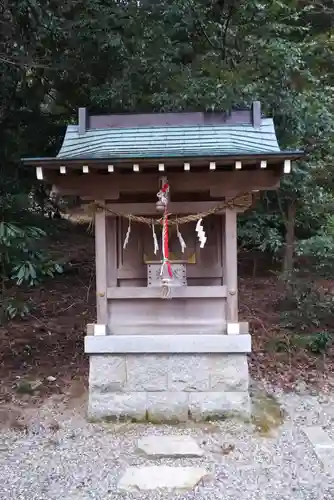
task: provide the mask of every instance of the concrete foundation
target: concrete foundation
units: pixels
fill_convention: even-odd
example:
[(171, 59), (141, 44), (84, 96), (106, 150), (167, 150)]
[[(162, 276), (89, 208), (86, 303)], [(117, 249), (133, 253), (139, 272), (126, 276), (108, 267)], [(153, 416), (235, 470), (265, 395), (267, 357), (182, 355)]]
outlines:
[[(231, 413), (250, 414), (250, 400), (248, 391), (249, 377), (247, 358), (247, 353), (214, 353), (154, 353), (150, 354), (138, 353), (120, 353), (90, 354), (89, 393), (89, 403), (88, 414), (91, 419), (129, 419), (141, 421), (146, 420), (156, 422), (170, 421), (203, 420), (207, 418), (219, 418)], [(237, 341), (235, 335), (232, 342)], [(106, 336), (107, 340), (113, 338)]]

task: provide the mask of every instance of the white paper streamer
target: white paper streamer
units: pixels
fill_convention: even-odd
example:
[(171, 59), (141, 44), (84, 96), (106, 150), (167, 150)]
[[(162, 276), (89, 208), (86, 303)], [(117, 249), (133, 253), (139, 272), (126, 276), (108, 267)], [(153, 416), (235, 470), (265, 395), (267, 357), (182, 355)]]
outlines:
[(179, 229), (178, 224), (176, 227), (176, 231), (177, 235), (181, 248), (181, 252), (184, 253), (186, 246), (186, 244)]
[(154, 254), (156, 255), (159, 250), (159, 246), (157, 236), (155, 230), (155, 226), (153, 222), (152, 227), (152, 232), (154, 247)]
[(200, 248), (202, 248), (204, 247), (207, 240), (204, 229), (202, 225), (202, 219), (199, 219), (196, 225), (196, 230), (197, 234), (200, 244)]
[(129, 241), (131, 230), (131, 219), (129, 219), (127, 232), (125, 236), (125, 238), (123, 244), (123, 249), (126, 249), (127, 246)]

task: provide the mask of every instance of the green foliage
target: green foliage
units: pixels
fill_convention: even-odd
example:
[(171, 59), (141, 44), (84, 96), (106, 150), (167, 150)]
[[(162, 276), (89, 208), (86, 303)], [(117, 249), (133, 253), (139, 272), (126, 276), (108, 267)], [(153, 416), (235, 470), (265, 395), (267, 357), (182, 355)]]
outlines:
[(318, 332), (317, 334), (313, 335), (306, 336), (304, 339), (306, 348), (311, 352), (315, 354), (319, 354), (326, 353), (329, 349), (333, 342), (333, 333), (326, 332)]
[(285, 225), (287, 221), (288, 206), (292, 201), (296, 206), (295, 230), (296, 244), (296, 256), (301, 257), (311, 257), (311, 252), (316, 252), (319, 259), (323, 243), (328, 247), (328, 252), (324, 246), (322, 263), (325, 264), (325, 258), (329, 257), (330, 247), (332, 239), (331, 232), (331, 223), (328, 214), (334, 210), (334, 198), (332, 193), (327, 191), (320, 185), (316, 184), (312, 171), (306, 164), (295, 166), (292, 174), (283, 178), (281, 182), (281, 189), (277, 192), (265, 193), (261, 197), (254, 210), (239, 216), (239, 221), (238, 233), (241, 246), (248, 249), (271, 253), (275, 258), (280, 258), (284, 249)]
[(282, 339), (276, 340), (271, 343), (271, 348), (278, 352), (285, 352), (292, 353), (302, 349), (306, 350), (313, 354), (319, 355), (322, 354), (326, 354), (329, 350), (333, 343), (334, 337), (334, 332), (321, 331), (314, 334), (305, 335), (297, 334), (293, 334), (289, 335)]
[[(334, 273), (334, 219), (332, 215), (323, 214), (323, 225), (310, 237), (296, 241), (296, 254), (300, 260), (299, 266), (286, 280), (286, 297), (281, 303), (281, 312), (282, 326), (289, 329), (298, 329), (302, 331), (309, 331), (313, 329), (324, 329), (325, 333), (334, 329), (334, 296), (333, 289), (330, 284)], [(326, 281), (321, 283), (320, 278), (328, 279), (329, 283), (326, 288)], [(321, 344), (319, 339), (312, 349), (318, 349), (316, 345)], [(329, 197), (325, 196), (327, 202), (333, 203)], [(324, 201), (323, 207), (327, 205)]]
[[(57, 274), (63, 271), (61, 266), (46, 256), (40, 249), (38, 244), (46, 235), (42, 228), (29, 225), (30, 219), (35, 219), (27, 209), (29, 205), (28, 202), (23, 195), (18, 196), (3, 194), (0, 197), (0, 204), (3, 219), (0, 222), (0, 253), (2, 290), (1, 297), (1, 320), (8, 318), (12, 319), (16, 316), (24, 316), (28, 311), (28, 304), (22, 304), (11, 292), (13, 285), (20, 285), (33, 286), (39, 283), (44, 279), (48, 277), (53, 277)], [(27, 208), (25, 210), (21, 208), (22, 201)], [(6, 221), (7, 217), (12, 220)]]
[(331, 291), (319, 286), (318, 281), (312, 281), (310, 276), (299, 276), (295, 274), (286, 279), (285, 283), (286, 295), (280, 304), (282, 324), (284, 328), (308, 332), (320, 329), (329, 329), (334, 328), (333, 316), (334, 314), (334, 296)]
[(308, 269), (313, 272), (326, 278), (332, 278), (334, 270), (334, 215), (327, 215), (325, 222), (318, 232), (313, 236), (307, 239), (299, 240), (296, 247), (296, 254), (303, 257), (306, 260)]
[(274, 256), (278, 256), (282, 249), (284, 242), (284, 237), (282, 219), (277, 211), (266, 208), (266, 202), (262, 199), (257, 207), (249, 213), (243, 214), (238, 217), (238, 232), (239, 244), (242, 249), (265, 252), (272, 254)]
[(23, 318), (25, 316), (29, 313), (29, 308), (28, 304), (18, 300), (12, 297), (5, 297), (2, 301), (0, 311), (0, 322), (4, 322), (4, 321), (13, 319), (17, 317)]
[[(307, 161), (299, 162), (292, 175), (285, 177), (278, 192), (263, 195), (255, 210), (239, 218), (239, 239), (242, 248), (267, 252), (282, 260), (289, 272), (302, 261), (324, 275), (332, 268), (333, 243), (328, 215), (334, 192), (333, 158), (334, 136), (333, 9), (332, 2), (264, 0), (228, 0), (224, 1), (182, 0), (130, 1), (72, 0), (62, 3), (47, 0), (43, 3), (18, 0), (1, 5), (2, 25), (0, 36), (0, 142), (2, 146), (0, 161), (1, 177), (6, 180), (6, 187), (0, 196), (2, 229), (1, 250), (4, 256), (2, 275), (6, 286), (13, 282), (33, 284), (59, 270), (37, 251), (36, 242), (44, 237), (39, 229), (42, 219), (33, 224), (34, 205), (39, 195), (32, 173), (19, 169), (19, 157), (54, 155), (62, 137), (64, 124), (76, 120), (76, 111), (79, 106), (89, 106), (91, 112), (136, 112), (196, 110), (226, 110), (248, 106), (255, 99), (261, 100), (264, 113), (274, 117), (281, 146), (285, 148), (304, 148), (308, 154)], [(18, 212), (15, 202), (7, 203), (8, 194), (19, 195), (25, 198)], [(311, 323), (317, 322), (317, 312), (310, 307)], [(295, 299), (299, 308), (310, 299)], [(32, 201), (26, 193), (34, 193)], [(299, 260), (293, 262), (294, 252)]]

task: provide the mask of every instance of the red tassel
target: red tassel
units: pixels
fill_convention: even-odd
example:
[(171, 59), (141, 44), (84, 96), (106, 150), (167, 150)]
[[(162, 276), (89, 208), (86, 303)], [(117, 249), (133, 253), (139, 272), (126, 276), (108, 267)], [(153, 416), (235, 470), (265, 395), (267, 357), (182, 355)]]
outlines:
[(170, 184), (166, 183), (162, 186), (161, 191), (164, 193), (169, 190), (169, 185)]
[(168, 261), (167, 263), (169, 276), (172, 278), (173, 276), (172, 268), (170, 262)]

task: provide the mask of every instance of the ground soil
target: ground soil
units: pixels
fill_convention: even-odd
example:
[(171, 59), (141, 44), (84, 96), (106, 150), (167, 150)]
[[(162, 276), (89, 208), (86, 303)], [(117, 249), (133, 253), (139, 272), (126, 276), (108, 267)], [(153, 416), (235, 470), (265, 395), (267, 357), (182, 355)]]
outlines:
[[(83, 349), (83, 342), (86, 324), (95, 320), (95, 280), (93, 260), (94, 252), (94, 238), (81, 227), (68, 228), (61, 231), (47, 243), (48, 250), (56, 258), (67, 262), (65, 273), (36, 287), (14, 293), (29, 303), (30, 312), (24, 319), (14, 320), (0, 327), (0, 402), (10, 403), (19, 399), (38, 404), (50, 394), (67, 394), (70, 389), (72, 397), (79, 397), (87, 382), (88, 362)], [(254, 379), (265, 379), (286, 389), (293, 389), (297, 381), (303, 380), (307, 383), (324, 389), (330, 388), (329, 377), (334, 367), (334, 353), (330, 352), (325, 357), (314, 356), (303, 351), (278, 353), (271, 347), (272, 341), (286, 335), (279, 327), (279, 315), (277, 304), (281, 291), (277, 278), (273, 275), (267, 277), (240, 277), (240, 308), (241, 318), (250, 322), (253, 342), (253, 351), (250, 357), (251, 372)], [(38, 386), (32, 393), (19, 395), (21, 385), (24, 380), (37, 381)]]

